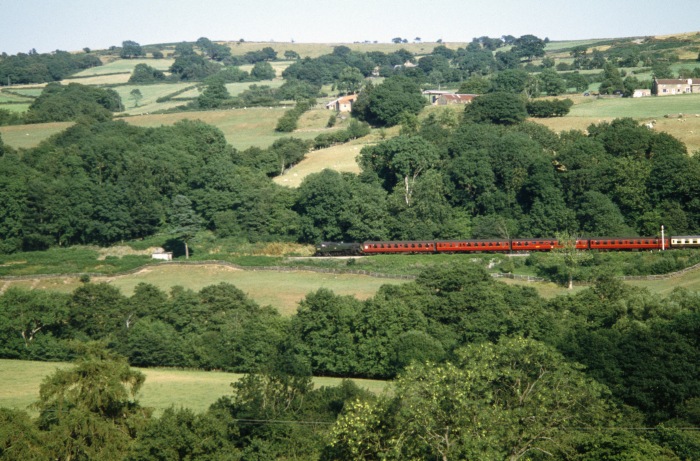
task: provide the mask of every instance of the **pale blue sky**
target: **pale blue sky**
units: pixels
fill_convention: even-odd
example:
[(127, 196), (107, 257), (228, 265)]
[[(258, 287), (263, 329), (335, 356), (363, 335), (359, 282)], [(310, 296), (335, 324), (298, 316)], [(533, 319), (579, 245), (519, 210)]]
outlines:
[(154, 43), (192, 41), (203, 36), (213, 40), (278, 41), (347, 43), (364, 40), (386, 42), (397, 36), (412, 40), (418, 36), (424, 41), (469, 41), (472, 37), (532, 34), (556, 40), (656, 35), (700, 31), (700, 0), (436, 0), (428, 1), (406, 0), (228, 0), (0, 0), (0, 51), (14, 54), (35, 48), (39, 53), (60, 50), (72, 51), (84, 48), (102, 49), (131, 39), (143, 45)]

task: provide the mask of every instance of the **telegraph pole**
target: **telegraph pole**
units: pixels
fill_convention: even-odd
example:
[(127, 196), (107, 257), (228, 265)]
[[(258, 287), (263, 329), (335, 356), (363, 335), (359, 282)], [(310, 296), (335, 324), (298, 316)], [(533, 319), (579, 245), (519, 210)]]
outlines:
[(661, 233), (662, 247), (662, 251), (666, 250), (665, 249), (664, 231), (664, 227), (665, 226), (661, 225)]

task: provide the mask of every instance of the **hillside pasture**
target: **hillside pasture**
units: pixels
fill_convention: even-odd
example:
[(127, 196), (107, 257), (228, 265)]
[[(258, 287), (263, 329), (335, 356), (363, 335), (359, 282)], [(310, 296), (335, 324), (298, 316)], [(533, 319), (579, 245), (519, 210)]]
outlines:
[[(179, 83), (145, 84), (133, 84), (117, 86), (113, 88), (119, 95), (125, 107), (125, 111), (120, 114), (129, 115), (140, 115), (170, 109), (186, 103), (178, 100), (172, 100), (164, 102), (157, 102), (158, 98), (161, 98), (193, 85), (191, 82), (181, 82)], [(130, 94), (134, 89), (138, 89), (141, 93), (143, 97), (138, 103), (138, 107), (135, 106), (135, 102)]]
[(126, 84), (131, 76), (133, 70), (137, 64), (145, 64), (162, 71), (167, 71), (174, 61), (171, 59), (162, 59), (158, 60), (148, 59), (118, 59), (104, 65), (87, 69), (77, 73), (70, 77), (61, 81), (62, 84), (74, 83), (78, 83), (86, 85), (117, 85)]
[(121, 74), (99, 75), (86, 77), (74, 78), (73, 77), (62, 80), (60, 83), (66, 85), (72, 83), (76, 83), (84, 85), (118, 85), (127, 83), (131, 75), (130, 73), (119, 73)]
[[(271, 66), (275, 72), (277, 78), (281, 78), (281, 75), (284, 70), (295, 62), (293, 61), (273, 61), (269, 62)], [(246, 64), (238, 67), (242, 70), (246, 71), (250, 73), (254, 66), (251, 64)], [(283, 53), (279, 53), (278, 57), (282, 57)]]
[[(142, 406), (154, 409), (154, 415), (158, 418), (168, 407), (187, 408), (197, 413), (203, 412), (219, 398), (232, 393), (231, 384), (241, 378), (242, 374), (209, 371), (152, 368), (133, 368), (145, 374), (145, 382), (136, 398)], [(64, 370), (70, 368), (72, 364), (62, 362), (58, 363), (0, 359), (0, 367), (3, 371), (0, 375), (0, 407), (24, 410), (38, 399), (40, 386), (44, 378), (59, 369)], [(390, 382), (373, 380), (352, 379), (358, 386), (380, 395), (390, 386)], [(314, 387), (335, 386), (341, 384), (342, 378), (313, 377)], [(33, 416), (37, 416), (36, 412), (29, 412)]]
[(30, 104), (34, 99), (28, 96), (24, 96), (7, 92), (0, 90), (0, 105), (5, 104), (27, 103)]
[(268, 86), (272, 88), (279, 88), (284, 82), (284, 80), (280, 78), (276, 78), (273, 80), (266, 80), (258, 82), (241, 82), (229, 83), (225, 85), (228, 91), (231, 96), (237, 96), (247, 89), (252, 85), (264, 86)]
[[(610, 39), (587, 39), (585, 40), (555, 41), (551, 41), (546, 44), (545, 48), (545, 52), (550, 55), (560, 52), (563, 50), (568, 50), (572, 48), (580, 46), (586, 46), (590, 49), (592, 48), (596, 48), (596, 45), (600, 43), (605, 43), (610, 41)], [(561, 54), (568, 55), (568, 51)]]
[(163, 71), (167, 71), (174, 62), (174, 59), (118, 59), (103, 65), (86, 69), (73, 75), (73, 77), (85, 77), (109, 74), (122, 73), (126, 73), (131, 74), (136, 65), (141, 64), (145, 64), (156, 69)]
[(9, 87), (7, 90), (22, 96), (25, 96), (29, 98), (34, 98), (40, 96), (43, 90), (44, 84), (38, 86), (33, 84), (31, 87)]
[(363, 147), (370, 144), (363, 138), (347, 143), (313, 151), (307, 154), (306, 158), (290, 169), (282, 175), (278, 176), (273, 179), (277, 184), (295, 188), (299, 186), (305, 177), (313, 173), (317, 173), (325, 169), (331, 169), (340, 172), (358, 173), (361, 171), (356, 159)]
[(22, 125), (4, 126), (0, 127), (0, 133), (5, 144), (17, 149), (29, 149), (38, 146), (40, 142), (64, 130), (73, 124), (73, 122), (53, 122), (51, 123), (46, 123), (26, 125)]
[(277, 121), (285, 113), (285, 109), (281, 106), (272, 108), (260, 107), (214, 111), (183, 112), (168, 114), (155, 114), (130, 117), (124, 120), (137, 126), (155, 127), (165, 125), (171, 125), (182, 119), (199, 120), (217, 127), (222, 131), (228, 143), (237, 149), (243, 150), (252, 146), (263, 148), (269, 147), (274, 141), (283, 137), (296, 137), (304, 139), (311, 139), (317, 136), (316, 132), (279, 133), (274, 131)]
[(20, 113), (20, 114), (25, 112), (29, 109), (30, 103), (20, 104), (15, 103), (13, 104), (4, 103), (0, 103), (0, 109), (6, 110), (10, 112)]
[[(652, 120), (656, 120), (655, 130), (667, 132), (687, 144), (690, 153), (700, 149), (700, 94), (674, 96), (635, 98), (602, 98), (577, 96), (570, 98), (576, 102), (567, 116), (544, 119), (531, 119), (536, 122), (544, 125), (557, 132), (573, 129), (586, 130), (589, 125), (606, 121), (611, 121), (616, 118), (630, 117), (645, 123)], [(683, 114), (682, 119), (677, 116)]]

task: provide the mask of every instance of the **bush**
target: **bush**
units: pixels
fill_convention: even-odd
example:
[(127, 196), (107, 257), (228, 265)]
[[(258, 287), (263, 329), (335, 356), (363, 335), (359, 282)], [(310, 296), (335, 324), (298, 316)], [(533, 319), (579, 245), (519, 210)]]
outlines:
[(482, 95), (474, 99), (471, 104), (467, 105), (465, 109), (465, 118), (478, 123), (487, 122), (503, 125), (510, 125), (522, 122), (527, 116), (527, 112), (524, 101), (520, 95), (506, 92), (495, 92)]
[(570, 109), (573, 105), (573, 101), (567, 98), (562, 100), (557, 99), (533, 101), (528, 102), (526, 106), (528, 115), (539, 118), (560, 117), (569, 113)]
[(130, 78), (129, 79), (129, 83), (151, 83), (165, 80), (166, 78), (165, 74), (161, 71), (145, 64), (141, 63), (136, 65)]

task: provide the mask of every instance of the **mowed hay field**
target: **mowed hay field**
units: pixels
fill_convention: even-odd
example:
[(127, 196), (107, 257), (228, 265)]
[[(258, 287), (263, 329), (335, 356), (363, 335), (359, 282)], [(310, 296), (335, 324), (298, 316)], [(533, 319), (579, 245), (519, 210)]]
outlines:
[[(187, 408), (197, 412), (203, 412), (220, 397), (232, 394), (231, 384), (239, 379), (243, 375), (232, 373), (199, 371), (195, 370), (152, 369), (134, 368), (143, 373), (147, 379), (136, 398), (142, 406), (153, 408), (155, 416), (160, 416), (164, 410), (172, 406), (176, 408)], [(0, 407), (24, 410), (38, 399), (40, 386), (43, 379), (57, 370), (71, 368), (71, 363), (53, 363), (0, 359), (0, 367), (3, 371), (0, 375)], [(357, 385), (379, 395), (389, 388), (390, 383), (384, 381), (352, 379)], [(315, 388), (325, 386), (338, 386), (342, 380), (338, 378), (319, 377), (313, 379)]]
[(329, 148), (312, 151), (306, 155), (306, 158), (280, 176), (273, 178), (273, 181), (281, 185), (292, 187), (299, 187), (304, 178), (310, 174), (319, 172), (325, 169), (331, 169), (340, 172), (360, 173), (360, 168), (356, 158), (364, 146), (372, 144), (362, 138), (341, 145), (333, 146)]
[[(378, 278), (360, 275), (322, 273), (307, 271), (238, 270), (227, 266), (213, 264), (192, 266), (163, 265), (146, 268), (134, 274), (122, 276), (98, 277), (91, 278), (94, 283), (106, 282), (120, 289), (124, 295), (130, 296), (138, 283), (148, 283), (168, 292), (172, 286), (180, 286), (197, 291), (207, 286), (223, 283), (232, 283), (260, 305), (269, 305), (275, 308), (283, 315), (291, 315), (295, 313), (299, 302), (308, 294), (322, 288), (329, 289), (339, 295), (352, 295), (359, 299), (367, 299), (373, 296), (382, 285), (406, 283), (403, 279)], [(82, 285), (77, 277), (52, 277), (48, 278), (10, 281), (0, 281), (0, 292), (14, 286), (30, 289), (43, 289), (69, 293)]]

